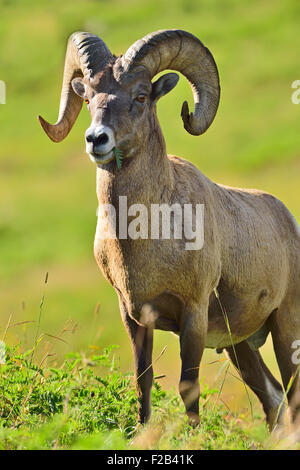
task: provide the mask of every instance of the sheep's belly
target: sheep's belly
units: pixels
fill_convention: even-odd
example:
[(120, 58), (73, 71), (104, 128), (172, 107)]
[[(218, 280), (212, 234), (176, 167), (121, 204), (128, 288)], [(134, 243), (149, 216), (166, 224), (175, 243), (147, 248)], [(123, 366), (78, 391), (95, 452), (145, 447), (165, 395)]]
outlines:
[(267, 321), (260, 328), (249, 335), (239, 336), (232, 334), (232, 332), (226, 333), (214, 330), (208, 332), (207, 337), (206, 346), (207, 348), (220, 349), (236, 344), (244, 340), (246, 340), (252, 350), (258, 350), (265, 343), (267, 338), (270, 331)]
[(248, 335), (244, 336), (237, 336), (233, 334), (228, 334), (230, 333), (214, 330), (208, 332), (206, 339), (206, 348), (211, 348), (216, 349), (228, 347), (232, 345), (232, 344), (236, 344), (242, 341), (248, 337)]

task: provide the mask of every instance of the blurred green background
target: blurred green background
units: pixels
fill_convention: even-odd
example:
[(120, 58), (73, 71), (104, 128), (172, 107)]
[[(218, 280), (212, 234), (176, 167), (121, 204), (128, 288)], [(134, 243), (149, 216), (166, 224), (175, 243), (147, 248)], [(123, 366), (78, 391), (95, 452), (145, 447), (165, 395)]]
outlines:
[[(180, 117), (181, 103), (186, 99), (192, 104), (192, 96), (189, 86), (182, 77), (177, 87), (158, 104), (158, 113), (169, 151), (190, 160), (214, 181), (240, 187), (256, 187), (273, 193), (285, 203), (299, 221), (300, 217), (300, 192), (299, 181), (300, 159), (299, 106), (292, 104), (292, 82), (300, 78), (299, 61), (299, 34), (300, 0), (167, 0), (39, 0), (0, 0), (0, 77), (7, 85), (7, 103), (0, 106), (0, 339), (4, 334), (10, 318), (5, 340), (10, 343), (22, 342), (22, 349), (32, 347), (36, 334), (61, 335), (59, 340), (50, 336), (37, 353), (42, 357), (43, 348), (50, 348), (55, 355), (48, 360), (59, 363), (65, 352), (94, 350), (112, 344), (120, 344), (118, 354), (122, 370), (132, 370), (131, 347), (119, 315), (117, 297), (99, 271), (93, 257), (93, 242), (96, 222), (95, 167), (84, 152), (84, 132), (89, 124), (89, 113), (84, 109), (67, 139), (60, 144), (53, 144), (44, 134), (37, 121), (38, 113), (53, 123), (57, 118), (66, 43), (71, 32), (82, 30), (98, 34), (115, 54), (123, 53), (134, 41), (152, 31), (167, 28), (185, 29), (200, 38), (212, 51), (219, 69), (222, 89), (220, 107), (214, 123), (205, 136), (193, 137), (184, 131)], [(177, 386), (179, 375), (179, 356), (178, 339), (172, 334), (157, 332), (155, 338), (154, 359), (167, 344), (166, 352), (155, 364), (155, 373), (167, 375), (160, 381), (163, 387)], [(239, 381), (228, 375), (222, 396), (231, 408), (247, 406), (245, 391)], [(206, 351), (201, 368), (201, 377), (211, 386), (217, 380), (223, 357), (212, 351)], [(263, 350), (264, 357), (278, 378), (278, 373), (269, 339)], [(37, 321), (41, 312), (39, 331), (36, 323), (14, 324), (24, 321)], [(43, 281), (47, 272), (49, 276), (47, 284)]]

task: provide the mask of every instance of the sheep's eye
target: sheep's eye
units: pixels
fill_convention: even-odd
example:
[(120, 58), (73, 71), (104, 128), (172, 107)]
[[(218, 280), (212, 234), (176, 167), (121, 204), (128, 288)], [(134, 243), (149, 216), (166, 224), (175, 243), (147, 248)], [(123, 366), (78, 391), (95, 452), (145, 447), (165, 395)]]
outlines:
[(84, 100), (86, 104), (89, 104), (90, 101), (87, 99)]
[(146, 100), (146, 95), (144, 94), (139, 94), (136, 99), (139, 103), (144, 103)]

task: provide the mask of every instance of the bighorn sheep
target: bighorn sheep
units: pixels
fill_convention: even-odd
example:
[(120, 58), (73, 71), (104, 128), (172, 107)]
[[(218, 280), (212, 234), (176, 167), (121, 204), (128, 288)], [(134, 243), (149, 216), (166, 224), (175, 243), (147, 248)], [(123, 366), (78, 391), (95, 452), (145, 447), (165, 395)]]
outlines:
[[(262, 191), (233, 188), (213, 183), (192, 164), (176, 156), (167, 155), (164, 138), (156, 114), (157, 100), (173, 89), (179, 79), (176, 73), (168, 73), (152, 84), (151, 79), (162, 70), (171, 69), (182, 73), (191, 84), (195, 102), (194, 113), (189, 113), (188, 105), (184, 101), (181, 114), (185, 129), (192, 135), (202, 135), (213, 121), (219, 104), (220, 89), (217, 67), (209, 50), (192, 34), (179, 30), (165, 30), (152, 33), (134, 43), (123, 56), (115, 57), (100, 38), (88, 33), (75, 33), (70, 37), (67, 48), (59, 117), (54, 126), (39, 117), (43, 129), (53, 141), (60, 142), (69, 134), (85, 100), (92, 117), (92, 122), (85, 135), (87, 153), (97, 165), (97, 194), (100, 204), (110, 204), (118, 210), (121, 196), (126, 196), (129, 205), (139, 203), (150, 209), (150, 204), (192, 204), (193, 210), (198, 203), (205, 206), (204, 247), (198, 250), (186, 250), (184, 244), (174, 236), (170, 239), (102, 237), (103, 226), (99, 218), (93, 251), (98, 265), (118, 295), (122, 319), (131, 339), (134, 354), (140, 422), (145, 422), (150, 417), (150, 392), (153, 379), (152, 358), (153, 328), (172, 331), (179, 335), (182, 365), (179, 389), (189, 417), (193, 423), (199, 422), (199, 389), (198, 370), (204, 347), (225, 349), (245, 381), (260, 399), (270, 427), (282, 416), (283, 389), (264, 363), (258, 349), (271, 331), (277, 359), (285, 389), (294, 373), (293, 385), (287, 393), (294, 423), (299, 409), (299, 378), (296, 361), (292, 361), (293, 345), (300, 337), (300, 232), (294, 218), (278, 199)], [(123, 153), (121, 170), (116, 160), (116, 148)], [(224, 318), (226, 312), (231, 331)]]

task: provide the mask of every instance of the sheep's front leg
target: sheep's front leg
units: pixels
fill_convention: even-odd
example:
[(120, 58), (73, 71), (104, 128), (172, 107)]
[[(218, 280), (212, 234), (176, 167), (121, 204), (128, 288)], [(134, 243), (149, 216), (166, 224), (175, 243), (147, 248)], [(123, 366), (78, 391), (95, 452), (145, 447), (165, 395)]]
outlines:
[(200, 363), (205, 346), (206, 335), (207, 331), (207, 312), (193, 312), (186, 315), (182, 324), (180, 334), (180, 351), (182, 364), (179, 388), (180, 394), (183, 400), (190, 423), (196, 426), (199, 422), (199, 400), (200, 396), (199, 377), (199, 369)]
[(124, 305), (120, 305), (121, 313), (123, 322), (131, 340), (135, 364), (135, 374), (136, 388), (138, 400), (138, 421), (142, 424), (149, 420), (151, 412), (151, 389), (153, 381), (152, 355), (153, 343), (153, 329), (140, 326), (135, 321), (130, 318)]

